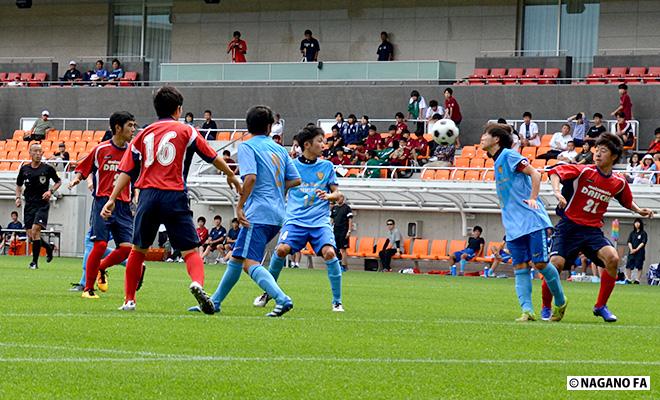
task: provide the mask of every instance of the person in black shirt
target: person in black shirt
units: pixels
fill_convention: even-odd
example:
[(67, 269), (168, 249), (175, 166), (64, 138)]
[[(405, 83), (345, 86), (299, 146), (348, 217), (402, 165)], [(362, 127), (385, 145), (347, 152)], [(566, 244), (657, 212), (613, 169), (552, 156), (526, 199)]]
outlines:
[(634, 219), (634, 230), (630, 233), (627, 244), (629, 251), (625, 273), (626, 279), (626, 283), (630, 284), (631, 283), (638, 284), (640, 283), (639, 279), (643, 270), (645, 258), (645, 250), (648, 240), (647, 234), (644, 230), (644, 226), (643, 221), (639, 218)]
[(61, 80), (66, 82), (81, 81), (82, 79), (82, 73), (78, 70), (76, 69), (77, 65), (75, 61), (70, 61), (69, 66), (69, 68), (65, 73)]
[[(212, 120), (212, 112), (209, 110), (204, 110), (204, 116), (205, 120), (201, 128), (202, 133), (205, 138), (207, 140), (215, 140), (217, 133), (217, 126), (216, 122)], [(207, 132), (205, 134), (202, 132)]]
[(226, 229), (222, 225), (222, 218), (219, 214), (214, 217), (214, 227), (209, 231), (209, 235), (207, 240), (203, 245), (204, 250), (201, 256), (203, 260), (210, 253), (217, 250), (218, 252), (218, 256), (216, 259), (216, 265), (224, 255), (224, 245), (226, 238), (227, 233)]
[(593, 116), (594, 125), (590, 126), (585, 135), (584, 140), (590, 142), (592, 146), (593, 146), (598, 138), (603, 133), (607, 131), (607, 128), (602, 124), (602, 120), (603, 116), (599, 113), (595, 113)]
[(320, 47), (319, 43), (317, 39), (313, 38), (312, 31), (308, 29), (304, 33), (305, 39), (302, 40), (300, 46), (300, 50), (302, 54), (302, 61), (310, 62), (314, 62), (318, 61), (318, 54), (320, 51)]
[[(26, 232), (32, 241), (33, 249), (33, 260), (30, 264), (30, 269), (37, 269), (40, 250), (43, 245), (47, 252), (47, 262), (52, 261), (53, 253), (53, 247), (41, 238), (41, 230), (47, 226), (49, 207), (49, 202), (53, 192), (57, 191), (61, 184), (61, 180), (53, 167), (41, 162), (43, 152), (40, 144), (35, 143), (30, 146), (31, 163), (22, 166), (19, 171), (16, 182), (16, 207), (22, 207), (21, 195), (23, 194), (25, 198), (24, 220)], [(55, 183), (52, 189), (49, 188), (51, 180)], [(25, 191), (22, 190), (25, 183)]]
[(451, 264), (455, 266), (458, 260), (460, 263), (460, 275), (463, 275), (465, 271), (465, 264), (473, 258), (481, 254), (485, 245), (485, 241), (481, 236), (483, 229), (479, 226), (474, 226), (472, 230), (472, 237), (469, 238), (467, 247), (463, 250), (455, 252), (454, 254), (450, 254), (451, 260)]
[(394, 58), (393, 53), (394, 55), (394, 50), (392, 45), (388, 39), (388, 33), (383, 31), (380, 35), (382, 43), (379, 46), (377, 51), (378, 59), (377, 61), (392, 61)]
[(348, 259), (347, 252), (350, 242), (350, 237), (352, 230), (352, 225), (353, 215), (351, 207), (345, 203), (345, 198), (343, 193), (338, 199), (331, 211), (331, 217), (333, 225), (333, 230), (337, 249), (340, 251), (340, 259), (342, 264), (342, 268), (345, 272), (348, 268), (347, 261)]

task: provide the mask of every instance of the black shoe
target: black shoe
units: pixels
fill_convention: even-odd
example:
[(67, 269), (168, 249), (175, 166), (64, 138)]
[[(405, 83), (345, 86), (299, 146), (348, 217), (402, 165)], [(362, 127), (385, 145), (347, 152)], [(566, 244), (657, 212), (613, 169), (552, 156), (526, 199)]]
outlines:
[(33, 262), (32, 261), (29, 265), (29, 269), (34, 270), (38, 269), (38, 267), (37, 263)]
[(71, 287), (69, 290), (69, 291), (76, 292), (80, 292), (84, 291), (84, 285), (82, 285), (78, 283), (71, 283)]
[(142, 274), (141, 275), (137, 286), (136, 291), (139, 291), (142, 286), (146, 270), (146, 266), (147, 265), (143, 264)]
[(641, 284), (640, 283), (640, 281), (639, 280), (635, 280), (633, 283), (637, 285)]
[(46, 262), (49, 263), (53, 260), (53, 253), (54, 249), (52, 244), (48, 244), (50, 245), (46, 246), (47, 255)]
[(626, 279), (625, 282), (625, 284), (632, 284), (632, 281), (628, 279)]

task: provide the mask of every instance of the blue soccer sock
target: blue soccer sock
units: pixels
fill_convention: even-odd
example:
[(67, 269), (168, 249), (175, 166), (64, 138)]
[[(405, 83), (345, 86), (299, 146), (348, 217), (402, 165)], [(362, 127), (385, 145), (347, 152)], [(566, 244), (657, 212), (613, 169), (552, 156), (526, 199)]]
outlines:
[(467, 260), (461, 258), (460, 261), (460, 273), (463, 274), (464, 274), (465, 270), (465, 267), (467, 263)]
[(277, 284), (273, 276), (262, 266), (257, 264), (250, 267), (248, 271), (250, 276), (271, 298), (275, 299), (277, 304), (283, 304), (289, 299)]
[(515, 287), (518, 298), (523, 312), (533, 312), (532, 299), (532, 282), (530, 274), (530, 270), (527, 268), (522, 269), (515, 269)]
[(540, 272), (544, 277), (549, 289), (554, 297), (556, 306), (561, 306), (565, 304), (565, 298), (558, 271), (554, 265), (549, 262)]
[(276, 282), (277, 281), (285, 263), (285, 258), (282, 258), (278, 256), (276, 252), (274, 252), (271, 258), (268, 272), (273, 276)]
[(341, 303), (341, 292), (342, 276), (341, 267), (338, 259), (336, 257), (326, 262), (328, 278), (330, 282), (331, 289), (333, 298), (333, 304)]
[(237, 261), (231, 258), (227, 264), (227, 268), (215, 292), (211, 297), (211, 299), (216, 306), (219, 306), (238, 281), (241, 275), (242, 267), (242, 263)]

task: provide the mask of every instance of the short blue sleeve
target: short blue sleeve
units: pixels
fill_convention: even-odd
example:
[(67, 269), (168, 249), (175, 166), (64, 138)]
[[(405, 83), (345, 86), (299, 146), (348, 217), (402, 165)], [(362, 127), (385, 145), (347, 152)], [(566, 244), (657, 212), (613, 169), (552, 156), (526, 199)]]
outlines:
[(328, 182), (328, 184), (329, 186), (334, 185), (338, 185), (337, 177), (332, 164), (330, 163), (328, 163), (328, 168), (327, 166), (328, 171), (327, 173), (329, 177)]
[(524, 162), (528, 163), (528, 160), (516, 151), (512, 150), (507, 152), (506, 151), (505, 157), (506, 155), (506, 163), (509, 167), (510, 169), (513, 173), (518, 172), (518, 167), (520, 163), (524, 161)]
[(285, 157), (286, 162), (285, 171), (285, 180), (287, 181), (291, 180), (300, 179), (300, 175), (298, 171), (293, 162), (293, 159), (287, 155)]
[(255, 175), (257, 174), (257, 166), (256, 157), (254, 151), (251, 147), (244, 143), (242, 143), (238, 149), (238, 163), (240, 167), (240, 173), (242, 177), (252, 174)]

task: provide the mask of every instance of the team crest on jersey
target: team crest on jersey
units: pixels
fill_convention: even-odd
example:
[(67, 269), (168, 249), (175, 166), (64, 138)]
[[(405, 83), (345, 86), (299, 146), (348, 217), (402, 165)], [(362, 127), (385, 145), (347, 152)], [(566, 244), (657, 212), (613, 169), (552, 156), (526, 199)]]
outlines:
[(324, 178), (325, 174), (322, 172), (317, 172), (316, 175), (319, 180), (321, 180)]
[(503, 173), (503, 169), (502, 166), (500, 166), (498, 167), (498, 171), (501, 175)]
[(39, 181), (41, 184), (45, 184), (47, 181), (47, 177), (43, 176), (41, 176), (39, 177)]

